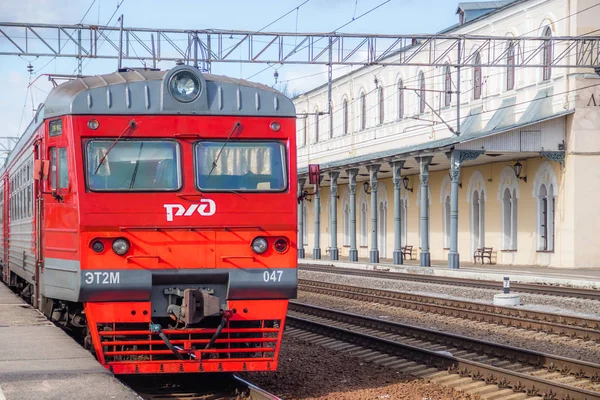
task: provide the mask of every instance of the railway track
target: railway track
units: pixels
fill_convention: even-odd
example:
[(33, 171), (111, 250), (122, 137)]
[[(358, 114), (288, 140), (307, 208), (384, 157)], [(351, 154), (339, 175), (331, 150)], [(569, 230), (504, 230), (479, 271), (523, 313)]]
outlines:
[(195, 375), (191, 376), (187, 375), (143, 376), (125, 376), (119, 377), (122, 381), (133, 389), (143, 400), (282, 400), (276, 396), (265, 391), (237, 376), (229, 374), (202, 374), (201, 376)]
[[(375, 270), (364, 270), (317, 265), (298, 265), (299, 270), (340, 274), (388, 279), (420, 282), (447, 285), (479, 288), (497, 290), (502, 290), (503, 282), (484, 280), (449, 277), (435, 276), (420, 274), (403, 273)], [(600, 290), (577, 288), (561, 286), (553, 286), (537, 284), (517, 283), (511, 282), (511, 291), (515, 292), (587, 299), (594, 300), (600, 300)]]
[(295, 302), (290, 302), (287, 320), (287, 333), (312, 342), (358, 355), (369, 361), (377, 362), (390, 368), (399, 368), (405, 372), (475, 394), (486, 394), (486, 398), (495, 399), (541, 397), (545, 400), (573, 400), (577, 399), (600, 400), (600, 365), (469, 338), (413, 326), (391, 322), (363, 316)]
[(544, 312), (497, 306), (482, 303), (429, 296), (363, 287), (300, 279), (298, 288), (304, 291), (362, 301), (371, 302), (425, 312), (462, 318), (554, 334), (587, 340), (592, 340), (600, 343), (600, 319), (585, 318)]

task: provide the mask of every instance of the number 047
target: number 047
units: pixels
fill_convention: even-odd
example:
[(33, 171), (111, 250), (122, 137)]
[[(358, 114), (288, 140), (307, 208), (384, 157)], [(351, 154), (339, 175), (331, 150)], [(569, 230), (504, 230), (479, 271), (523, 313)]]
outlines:
[(265, 271), (263, 274), (263, 278), (264, 282), (268, 283), (277, 282), (281, 282), (283, 271), (279, 270), (275, 270), (277, 271)]

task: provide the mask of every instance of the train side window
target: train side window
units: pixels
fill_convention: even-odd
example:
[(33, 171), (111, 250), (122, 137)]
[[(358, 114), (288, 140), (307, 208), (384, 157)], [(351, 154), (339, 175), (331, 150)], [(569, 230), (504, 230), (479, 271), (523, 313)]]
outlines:
[(49, 149), (50, 157), (50, 187), (53, 191), (58, 188), (68, 188), (68, 183), (69, 179), (68, 174), (68, 168), (66, 148), (64, 147), (52, 147)]
[(56, 147), (52, 147), (49, 149), (50, 155), (50, 188), (54, 190), (55, 189), (57, 188), (56, 182), (57, 168), (57, 154)]
[(68, 183), (69, 179), (68, 174), (68, 170), (67, 157), (66, 148), (62, 147), (58, 149), (58, 188), (68, 188)]

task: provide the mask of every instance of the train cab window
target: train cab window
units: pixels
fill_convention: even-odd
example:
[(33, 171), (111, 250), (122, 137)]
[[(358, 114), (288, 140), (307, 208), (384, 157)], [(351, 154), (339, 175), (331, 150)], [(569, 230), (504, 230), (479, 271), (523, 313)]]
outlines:
[(135, 140), (120, 140), (111, 148), (113, 140), (89, 140), (86, 146), (86, 175), (87, 187), (93, 191), (172, 191), (179, 190), (181, 186), (180, 153), (179, 145), (176, 141), (156, 140)]
[(275, 141), (228, 141), (202, 141), (195, 143), (196, 184), (200, 191), (255, 191), (259, 192), (270, 191), (282, 191), (287, 189), (286, 156), (286, 149), (283, 143)]

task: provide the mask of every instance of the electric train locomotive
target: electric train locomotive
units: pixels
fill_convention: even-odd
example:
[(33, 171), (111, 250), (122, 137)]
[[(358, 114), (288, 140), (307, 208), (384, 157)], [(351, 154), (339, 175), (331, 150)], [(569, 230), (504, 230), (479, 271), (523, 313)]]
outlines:
[(111, 74), (73, 79), (53, 88), (0, 171), (0, 204), (2, 280), (19, 291), (54, 322), (85, 333), (85, 343), (105, 367), (116, 374), (264, 371), (276, 369), (288, 303), (297, 293), (295, 108), (283, 94), (261, 84), (203, 73), (185, 64), (167, 71), (123, 69)]

